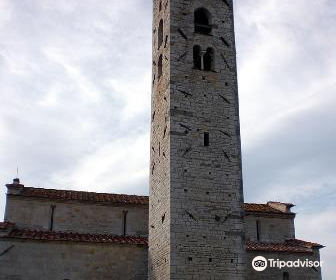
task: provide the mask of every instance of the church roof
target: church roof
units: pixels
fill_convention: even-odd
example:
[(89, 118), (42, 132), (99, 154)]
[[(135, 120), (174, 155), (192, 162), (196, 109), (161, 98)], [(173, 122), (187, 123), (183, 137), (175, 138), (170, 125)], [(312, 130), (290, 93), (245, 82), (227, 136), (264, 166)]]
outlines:
[[(268, 203), (266, 204), (248, 203), (244, 203), (244, 210), (250, 212), (268, 213), (271, 214), (286, 214), (292, 215), (295, 213), (290, 212), (282, 211), (273, 207)], [(293, 206), (293, 204), (276, 202), (278, 204), (289, 205)], [(272, 202), (273, 204), (275, 203), (273, 202)]]
[(256, 251), (277, 252), (302, 253), (313, 253), (313, 249), (319, 249), (325, 247), (321, 245), (316, 243), (308, 242), (296, 239), (290, 239), (283, 243), (266, 243), (247, 241), (246, 244), (246, 249), (249, 251)]
[[(19, 193), (11, 194), (12, 195), (19, 196), (36, 198), (49, 199), (63, 201), (74, 201), (90, 203), (120, 204), (129, 204), (144, 205), (148, 205), (149, 201), (148, 196), (129, 195), (123, 194), (101, 193), (80, 191), (68, 190), (47, 189), (43, 188), (23, 187)], [(273, 207), (269, 203), (265, 204), (249, 203), (244, 203), (243, 209), (248, 212), (253, 212), (273, 214), (284, 214), (291, 215), (295, 213), (282, 211)], [(293, 204), (276, 202), (277, 203), (278, 204), (289, 205), (293, 206)], [(14, 185), (7, 185), (9, 188)], [(274, 204), (275, 202), (271, 202)]]
[[(15, 227), (15, 224), (8, 222), (0, 222), (0, 229), (9, 229), (5, 235), (1, 235), (0, 238), (11, 239), (19, 239), (41, 241), (75, 242), (94, 243), (105, 243), (124, 244), (147, 245), (148, 241), (146, 237), (125, 236), (121, 236), (105, 234), (91, 234), (67, 232), (59, 232), (25, 229), (19, 229)], [(246, 247), (247, 251), (283, 252), (294, 253), (313, 253), (313, 249), (319, 249), (324, 247), (319, 244), (296, 239), (290, 239), (283, 243), (268, 243), (254, 242), (250, 241), (246, 242)]]
[[(63, 232), (43, 231), (28, 229), (20, 229), (13, 227), (15, 228), (10, 229), (6, 235), (0, 236), (0, 238), (21, 239), (43, 241), (52, 241), (75, 242), (98, 243), (105, 243), (126, 244), (147, 245), (147, 238), (143, 237), (127, 236), (121, 236), (105, 234), (90, 234), (67, 232)], [(0, 228), (2, 224), (6, 224), (4, 223), (0, 223)]]
[(14, 224), (10, 222), (4, 221), (6, 222), (0, 222), (0, 229), (6, 229), (15, 225), (16, 224)]
[(141, 204), (145, 205), (148, 204), (148, 196), (128, 195), (121, 194), (101, 193), (89, 192), (68, 190), (64, 190), (48, 189), (40, 188), (24, 187), (20, 193), (15, 195), (27, 197), (44, 198), (53, 199), (63, 201), (74, 201), (100, 203), (106, 203), (119, 204), (117, 203), (126, 204)]

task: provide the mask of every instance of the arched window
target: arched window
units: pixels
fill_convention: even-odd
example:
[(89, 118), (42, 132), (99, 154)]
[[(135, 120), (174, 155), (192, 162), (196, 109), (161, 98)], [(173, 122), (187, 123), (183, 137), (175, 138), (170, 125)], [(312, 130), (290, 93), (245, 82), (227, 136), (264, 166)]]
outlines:
[(204, 8), (199, 8), (195, 10), (194, 15), (195, 32), (203, 34), (208, 35), (211, 33), (212, 27), (210, 21), (211, 16), (209, 12), (209, 11)]
[(202, 61), (201, 50), (200, 46), (197, 45), (193, 47), (193, 58), (194, 68), (201, 70), (202, 68)]
[(208, 48), (206, 51), (206, 52), (203, 57), (204, 70), (206, 71), (210, 71), (214, 70), (214, 50), (212, 48)]
[(159, 80), (162, 75), (162, 71), (163, 63), (162, 53), (159, 57), (158, 64), (158, 78)]
[(159, 24), (158, 35), (158, 49), (159, 49), (163, 42), (163, 20), (161, 19)]
[(289, 280), (289, 273), (288, 272), (284, 272), (283, 275), (283, 280)]

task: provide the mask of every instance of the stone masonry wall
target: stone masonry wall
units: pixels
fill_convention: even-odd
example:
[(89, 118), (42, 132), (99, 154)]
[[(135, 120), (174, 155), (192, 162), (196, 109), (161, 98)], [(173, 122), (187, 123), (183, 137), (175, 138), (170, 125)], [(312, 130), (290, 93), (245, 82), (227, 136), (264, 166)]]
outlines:
[(140, 236), (147, 235), (148, 231), (148, 205), (139, 206), (125, 205), (120, 206), (106, 205), (95, 203), (63, 202), (59, 202), (46, 199), (27, 198), (18, 196), (7, 195), (6, 212), (6, 219), (14, 223), (21, 228), (29, 228), (43, 230), (49, 230), (51, 219), (51, 206), (54, 205), (53, 231), (104, 234), (108, 234), (123, 235), (123, 211), (127, 211), (126, 235)]
[[(54, 216), (54, 225), (53, 230), (57, 231), (102, 234), (103, 233), (121, 235), (123, 231), (123, 211), (127, 211), (127, 219), (126, 232), (128, 235), (143, 236), (148, 236), (148, 208), (146, 205), (122, 206), (100, 205), (99, 203), (79, 203), (73, 202), (61, 203), (53, 201), (9, 195), (7, 201), (6, 207), (7, 219), (12, 222), (15, 222), (18, 227), (23, 228), (29, 228), (43, 230), (48, 230), (50, 225), (51, 209), (51, 205), (55, 205)], [(287, 239), (295, 238), (294, 216), (275, 215), (271, 216), (267, 216), (253, 213), (249, 213), (244, 217), (245, 233), (246, 240), (257, 241), (257, 236), (256, 221), (260, 221), (260, 242), (283, 242)], [(162, 224), (162, 212), (157, 220), (161, 219)]]
[(283, 215), (273, 216), (264, 216), (256, 214), (249, 214), (244, 217), (246, 239), (252, 241), (257, 241), (257, 229), (256, 222), (259, 221), (260, 228), (259, 229), (260, 242), (272, 242), (279, 243), (283, 242), (288, 239), (294, 239), (295, 237), (294, 216), (287, 217)]
[(68, 242), (64, 243), (60, 242), (35, 242), (29, 241), (1, 240), (0, 245), (0, 253), (14, 245), (9, 251), (0, 256), (0, 280), (59, 280), (91, 280), (95, 279), (100, 280), (105, 279), (140, 280), (147, 279), (147, 247), (134, 245), (75, 243)]
[[(165, 1), (155, 0), (153, 4), (153, 74), (151, 116), (151, 143), (150, 166), (150, 187), (149, 210), (149, 279), (156, 280), (170, 279), (170, 249), (171, 245), (170, 238), (170, 223), (166, 222), (171, 219), (170, 206), (170, 139), (169, 135), (170, 131), (169, 113), (170, 107), (169, 101), (170, 99), (170, 78), (169, 74), (170, 48), (170, 12), (170, 1), (166, 0)], [(163, 23), (162, 35), (163, 41), (159, 47), (159, 27), (161, 19)], [(160, 56), (162, 60), (162, 73), (160, 77), (159, 66)]]
[[(151, 157), (151, 174), (149, 252), (149, 279), (225, 279), (245, 279), (245, 261), (243, 216), (242, 209), (243, 197), (237, 81), (232, 1), (203, 0), (205, 1), (155, 0), (154, 5), (153, 38), (153, 83), (152, 106)], [(195, 45), (200, 45), (203, 51), (212, 46), (214, 53), (214, 71), (202, 71), (193, 68), (193, 49)], [(200, 7), (205, 7), (211, 14), (213, 34), (209, 36), (194, 33), (194, 11)], [(158, 46), (159, 37), (157, 32), (162, 18), (164, 24), (163, 45)], [(204, 133), (210, 133), (210, 147), (204, 147)], [(162, 56), (162, 75), (160, 76), (161, 54)]]

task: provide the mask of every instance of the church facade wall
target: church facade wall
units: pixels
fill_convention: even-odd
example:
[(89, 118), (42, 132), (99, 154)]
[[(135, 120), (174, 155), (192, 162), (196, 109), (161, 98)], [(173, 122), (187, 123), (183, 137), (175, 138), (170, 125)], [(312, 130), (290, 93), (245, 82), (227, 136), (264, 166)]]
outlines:
[(293, 215), (287, 216), (283, 215), (273, 216), (265, 216), (256, 214), (252, 215), (248, 214), (244, 217), (245, 229), (245, 233), (246, 239), (251, 241), (270, 242), (283, 242), (288, 239), (295, 239), (294, 217)]
[(142, 245), (124, 244), (107, 244), (64, 242), (45, 242), (9, 240), (1, 240), (0, 245), (0, 253), (11, 247), (11, 249), (1, 256), (0, 275), (0, 280), (34, 280), (38, 279), (59, 280), (91, 280), (95, 279), (99, 280), (104, 279), (141, 280), (147, 279), (147, 246)]
[(144, 236), (148, 235), (148, 205), (130, 205), (126, 204), (118, 206), (100, 204), (98, 203), (62, 202), (44, 199), (29, 198), (20, 196), (11, 195), (7, 195), (6, 211), (6, 215), (5, 219), (9, 221), (15, 222), (18, 227), (45, 230), (50, 230), (52, 222), (52, 231), (103, 234), (107, 234), (124, 235), (124, 222), (126, 221), (125, 235)]

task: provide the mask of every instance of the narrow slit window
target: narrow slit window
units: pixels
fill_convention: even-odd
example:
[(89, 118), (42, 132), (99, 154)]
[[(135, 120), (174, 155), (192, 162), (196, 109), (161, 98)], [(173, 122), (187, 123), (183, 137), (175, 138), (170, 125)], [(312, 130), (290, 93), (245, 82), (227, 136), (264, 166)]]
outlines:
[(289, 280), (289, 273), (288, 272), (284, 272), (283, 275), (283, 280)]
[(122, 230), (122, 235), (125, 236), (126, 236), (127, 230), (127, 217), (128, 211), (125, 211), (124, 209), (123, 213), (123, 217)]
[(158, 67), (158, 78), (159, 80), (162, 75), (162, 70), (163, 64), (162, 66), (163, 62), (162, 59), (163, 61), (162, 55), (159, 56)]
[(197, 45), (193, 47), (193, 58), (194, 68), (197, 69), (201, 70), (202, 68), (202, 64), (201, 47)]
[(163, 20), (161, 19), (159, 24), (158, 33), (158, 48), (159, 50), (163, 42)]
[(206, 132), (204, 134), (204, 146), (207, 147), (208, 147), (210, 143), (210, 139), (209, 134), (210, 133)]
[(257, 241), (260, 241), (261, 237), (261, 223), (258, 219), (256, 222), (256, 229)]
[(52, 231), (53, 231), (54, 225), (54, 220), (55, 210), (56, 206), (55, 205), (51, 205), (50, 208), (50, 219), (49, 230)]

